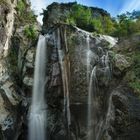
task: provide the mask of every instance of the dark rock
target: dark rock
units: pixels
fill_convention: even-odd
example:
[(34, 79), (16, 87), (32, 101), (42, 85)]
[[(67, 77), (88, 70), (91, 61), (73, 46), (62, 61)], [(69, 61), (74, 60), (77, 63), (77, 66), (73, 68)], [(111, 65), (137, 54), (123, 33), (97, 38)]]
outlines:
[(130, 92), (130, 89), (126, 89), (126, 88), (121, 86), (112, 93), (112, 103), (114, 107), (115, 118), (114, 119), (113, 124), (111, 124), (110, 128), (113, 128), (113, 130), (108, 130), (108, 132), (112, 137), (115, 140), (139, 140), (140, 136), (139, 132), (140, 130), (140, 109), (139, 111), (140, 105), (140, 101), (134, 94)]

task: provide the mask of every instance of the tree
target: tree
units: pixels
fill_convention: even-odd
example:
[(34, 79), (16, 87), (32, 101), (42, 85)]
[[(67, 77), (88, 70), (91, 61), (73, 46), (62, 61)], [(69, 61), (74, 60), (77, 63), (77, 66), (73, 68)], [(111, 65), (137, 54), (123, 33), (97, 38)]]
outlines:
[(90, 23), (91, 17), (92, 19), (91, 9), (89, 8), (83, 7), (82, 5), (78, 4), (74, 4), (72, 7), (71, 12), (69, 18), (69, 19), (71, 22), (75, 22), (76, 25), (81, 28), (84, 29), (84, 28), (88, 30), (88, 26)]
[(104, 32), (110, 35), (115, 31), (115, 29), (114, 24), (112, 19), (106, 16), (104, 18)]

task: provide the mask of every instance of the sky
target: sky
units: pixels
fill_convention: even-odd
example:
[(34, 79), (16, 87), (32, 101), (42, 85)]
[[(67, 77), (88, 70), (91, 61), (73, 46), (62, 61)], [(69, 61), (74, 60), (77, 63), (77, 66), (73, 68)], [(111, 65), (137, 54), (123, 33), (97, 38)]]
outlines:
[[(134, 10), (140, 10), (140, 0), (76, 0), (77, 2), (77, 3), (81, 3), (79, 4), (90, 6), (102, 8), (106, 10), (114, 17), (119, 14), (123, 13), (127, 12), (125, 11), (132, 12)], [(52, 3), (53, 2), (74, 2), (75, 0), (35, 0), (31, 0), (32, 8), (38, 16), (42, 11), (42, 7), (44, 10), (47, 6), (48, 5)], [(42, 16), (39, 16), (38, 19), (38, 21), (42, 23)]]

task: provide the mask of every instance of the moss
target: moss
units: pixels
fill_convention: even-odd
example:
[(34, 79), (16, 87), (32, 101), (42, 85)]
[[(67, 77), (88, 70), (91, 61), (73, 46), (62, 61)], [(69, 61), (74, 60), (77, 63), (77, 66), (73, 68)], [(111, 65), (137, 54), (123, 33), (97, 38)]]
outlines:
[(129, 86), (134, 89), (134, 93), (135, 92), (139, 94), (140, 94), (140, 80), (136, 80), (136, 81), (131, 82), (130, 81)]
[(8, 2), (5, 0), (0, 0), (0, 5), (3, 4), (8, 5)]
[(134, 90), (134, 92), (140, 95), (140, 56), (139, 52), (134, 52), (136, 53), (130, 55), (132, 55), (132, 60), (133, 62), (130, 70), (128, 71), (130, 72), (127, 72), (125, 77), (124, 78), (125, 81), (128, 82), (129, 86)]

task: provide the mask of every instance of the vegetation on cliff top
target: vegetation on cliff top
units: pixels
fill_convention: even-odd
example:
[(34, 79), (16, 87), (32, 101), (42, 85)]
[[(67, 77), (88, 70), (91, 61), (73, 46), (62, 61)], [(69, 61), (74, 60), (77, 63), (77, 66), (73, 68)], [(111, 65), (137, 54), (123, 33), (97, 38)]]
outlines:
[[(48, 9), (43, 11), (44, 18), (43, 20), (49, 19), (48, 20), (47, 22), (51, 23), (52, 17), (48, 18), (49, 16), (49, 11), (52, 11), (54, 8), (54, 12), (56, 12), (54, 16), (55, 18), (53, 19), (59, 23), (65, 23), (73, 25), (78, 27), (84, 30), (86, 30), (90, 32), (94, 32), (102, 34), (110, 35), (118, 37), (126, 37), (131, 35), (136, 34), (140, 32), (140, 12), (138, 11), (134, 11), (131, 13), (127, 13), (120, 15), (119, 15), (115, 18), (111, 18), (110, 14), (105, 11), (105, 10), (97, 8), (84, 6), (75, 2), (73, 3), (60, 3), (62, 4), (57, 3), (53, 3), (46, 8)], [(45, 20), (44, 23), (46, 22)]]
[(90, 7), (88, 8), (83, 6), (79, 4), (74, 4), (72, 7), (72, 8), (69, 15), (68, 16), (67, 22), (70, 24), (76, 25), (77, 26), (88, 31), (111, 35), (119, 37), (127, 36), (138, 33), (140, 32), (140, 11), (134, 11), (131, 13), (127, 12), (126, 14), (119, 15), (115, 18), (113, 19), (105, 14), (103, 17), (99, 15), (95, 16), (92, 15), (96, 14), (98, 13), (92, 13), (92, 11)]
[(30, 4), (27, 4), (26, 0), (19, 0), (17, 4), (16, 10), (17, 10), (18, 19), (21, 25), (22, 22), (23, 25), (27, 25), (24, 27), (24, 34), (28, 39), (33, 40), (36, 38), (37, 34), (37, 32), (34, 25), (35, 25), (37, 21), (36, 18), (37, 16), (33, 13), (35, 12), (30, 9)]
[(93, 8), (83, 6), (79, 4), (74, 4), (71, 9), (67, 19), (67, 23), (70, 24), (75, 25), (85, 30), (93, 32), (94, 31), (96, 31), (98, 33), (103, 33), (112, 34), (110, 33), (114, 32), (113, 22), (109, 15), (104, 15), (104, 16), (97, 14), (99, 13), (93, 13), (95, 12), (91, 9)]
[(16, 10), (17, 10), (19, 20), (24, 23), (26, 22), (27, 23), (35, 23), (36, 21), (36, 17), (37, 17), (34, 13), (30, 8), (30, 5), (26, 3), (26, 0), (19, 0), (17, 4)]

